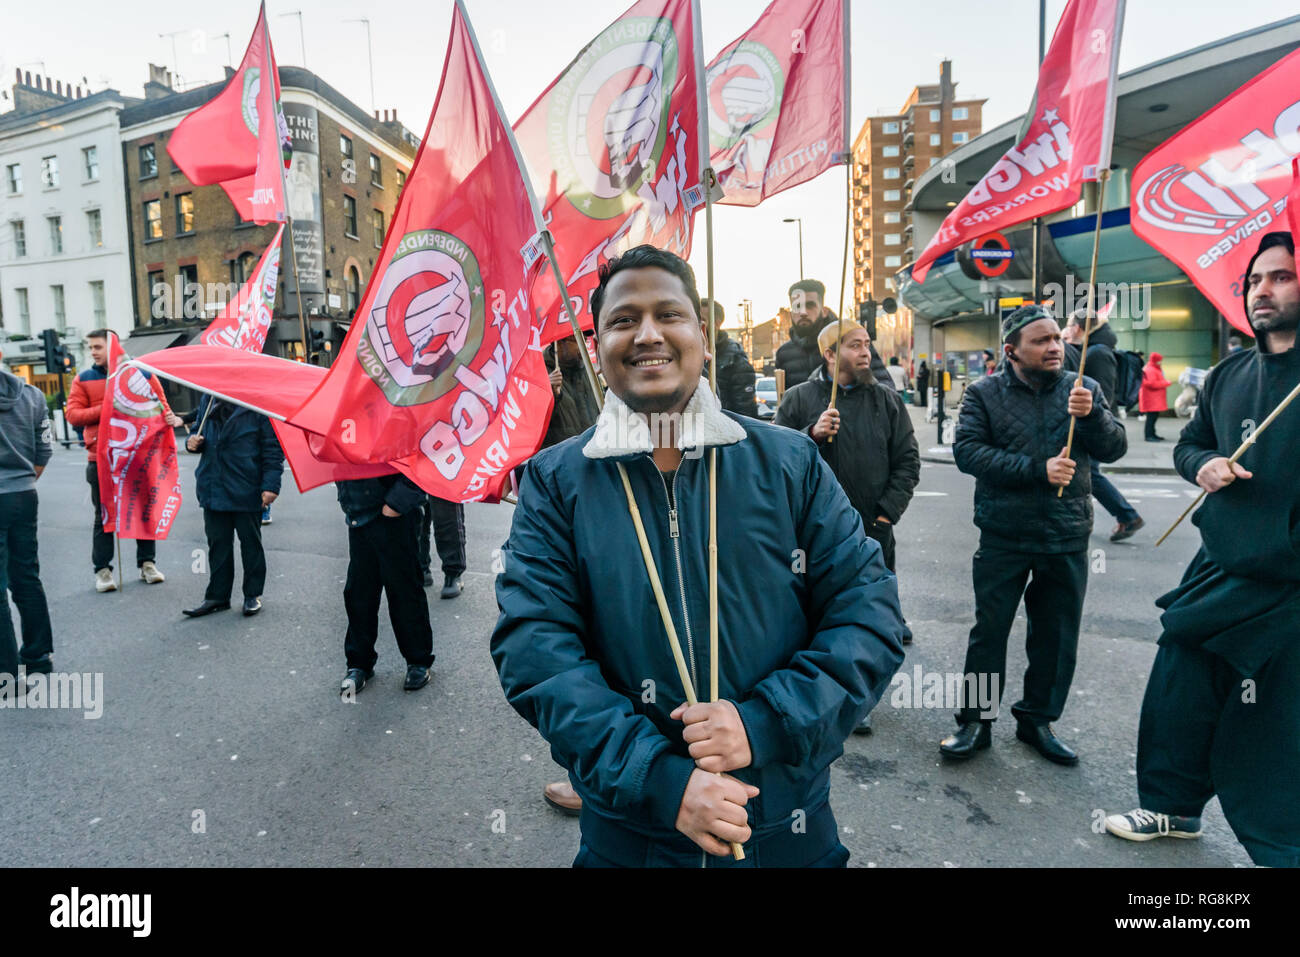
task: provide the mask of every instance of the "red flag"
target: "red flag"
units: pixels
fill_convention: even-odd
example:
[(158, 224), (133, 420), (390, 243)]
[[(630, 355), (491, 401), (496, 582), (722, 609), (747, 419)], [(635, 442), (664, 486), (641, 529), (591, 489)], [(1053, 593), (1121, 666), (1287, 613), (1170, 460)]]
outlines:
[(167, 152), (193, 185), (221, 184), (242, 218), (261, 224), (286, 220), (283, 171), (288, 165), (291, 141), (280, 103), (280, 82), (266, 24), (264, 3), (241, 65), (223, 90), (210, 102), (196, 110), (179, 123), (167, 143)]
[(944, 221), (911, 270), (914, 281), (923, 282), (932, 263), (944, 253), (981, 236), (1063, 209), (1077, 202), (1083, 181), (1096, 181), (1100, 170), (1110, 166), (1114, 121), (1115, 83), (1125, 0), (1069, 0), (1040, 69), (1036, 92), (1018, 143), (1000, 159)]
[(754, 206), (774, 194), (812, 179), (843, 160), (834, 154), (848, 151), (846, 92), (848, 62), (845, 49), (847, 41), (846, 0), (773, 0), (756, 23), (742, 36), (727, 46), (707, 67), (708, 114), (713, 166), (725, 191), (724, 205)]
[(262, 352), (271, 321), (276, 296), (281, 252), (281, 240), (285, 228), (281, 225), (259, 261), (251, 277), (242, 285), (236, 298), (230, 301), (201, 335), (201, 344), (226, 346), (258, 353)]
[[(547, 224), (555, 240), (557, 262), (581, 325), (590, 328), (589, 302), (599, 264), (634, 246), (646, 243), (689, 257), (693, 212), (704, 201), (699, 186), (707, 143), (701, 143), (699, 105), (701, 78), (697, 64), (697, 39), (691, 0), (639, 0), (588, 44), (514, 126)], [(535, 295), (544, 322), (540, 343), (546, 344), (571, 332), (550, 272), (541, 277)]]
[(540, 223), (511, 134), (502, 116), (463, 8), (458, 0), (440, 86), (428, 128), (365, 294), (336, 362), (312, 397), (288, 421), (325, 438), (328, 451), (356, 464), (393, 463), (439, 497), (454, 501), (477, 500), (494, 493), (510, 468), (532, 455), (541, 442), (549, 416), (551, 389), (534, 328), (530, 298)]
[(126, 356), (116, 335), (109, 333), (109, 378), (106, 384), (101, 412), (97, 462), (103, 529), (124, 538), (165, 540), (182, 501), (174, 431), (165, 421), (167, 411), (157, 378), (147, 378), (136, 366), (123, 364)]
[(1300, 54), (1298, 50), (1277, 62), (1148, 154), (1137, 166), (1132, 177), (1131, 223), (1134, 233), (1178, 265), (1229, 322), (1243, 332), (1254, 335), (1240, 307), (1246, 266), (1257, 247), (1258, 234), (1287, 226), (1282, 214), (1291, 182), (1289, 162), (1300, 150)]
[(1292, 158), (1292, 183), (1287, 202), (1287, 208), (1289, 224), (1293, 239), (1293, 244), (1300, 240), (1300, 157)]

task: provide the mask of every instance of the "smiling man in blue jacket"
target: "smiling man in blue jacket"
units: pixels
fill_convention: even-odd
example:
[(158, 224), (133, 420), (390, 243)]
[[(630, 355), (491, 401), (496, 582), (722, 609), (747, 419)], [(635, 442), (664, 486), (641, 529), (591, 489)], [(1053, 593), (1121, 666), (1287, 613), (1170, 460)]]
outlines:
[[(848, 857), (828, 802), (829, 769), (854, 726), (874, 706), (901, 662), (903, 626), (895, 577), (808, 436), (724, 412), (701, 376), (707, 346), (694, 275), (688, 264), (671, 254), (643, 245), (604, 265), (592, 301), (600, 366), (610, 389), (595, 427), (534, 457), (527, 468), (496, 588), (501, 615), (490, 646), (508, 701), (544, 736), (583, 801), (578, 866), (733, 866), (726, 841), (743, 843), (746, 866), (843, 866)], [(717, 499), (737, 504), (718, 521), (719, 701), (688, 708), (634, 530), (617, 464), (625, 465), (694, 687), (706, 699), (709, 673), (708, 449), (717, 449)]]

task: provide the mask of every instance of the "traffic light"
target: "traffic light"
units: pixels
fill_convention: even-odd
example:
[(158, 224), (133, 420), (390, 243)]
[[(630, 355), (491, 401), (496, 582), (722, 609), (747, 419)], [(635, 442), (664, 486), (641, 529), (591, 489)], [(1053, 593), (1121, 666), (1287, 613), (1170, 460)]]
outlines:
[[(57, 351), (57, 371), (64, 375), (72, 375), (75, 371), (75, 363), (72, 355), (66, 346), (60, 345)], [(51, 369), (47, 365), (47, 371), (55, 371)]]
[(311, 364), (320, 365), (321, 352), (325, 349), (325, 338), (324, 333), (320, 330), (313, 328), (309, 330), (309, 341), (310, 343), (309, 352)]
[(44, 359), (47, 372), (51, 374), (61, 370), (62, 366), (59, 358), (59, 354), (62, 347), (57, 332), (52, 329), (46, 329), (40, 332), (44, 350)]

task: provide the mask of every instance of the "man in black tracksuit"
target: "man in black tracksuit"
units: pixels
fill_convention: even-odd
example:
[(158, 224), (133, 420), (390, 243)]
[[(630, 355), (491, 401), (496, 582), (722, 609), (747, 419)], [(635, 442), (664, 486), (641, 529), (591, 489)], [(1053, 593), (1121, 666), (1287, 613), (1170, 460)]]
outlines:
[(1295, 450), (1300, 447), (1300, 402), (1288, 405), (1234, 464), (1228, 461), (1243, 440), (1243, 422), (1258, 425), (1300, 384), (1300, 351), (1296, 348), (1300, 301), (1292, 235), (1276, 231), (1265, 235), (1245, 272), (1244, 297), (1247, 316), (1256, 334), (1258, 348), (1235, 351), (1213, 368), (1205, 380), (1197, 410), (1173, 450), (1178, 473), (1208, 493), (1191, 520), (1201, 533), (1201, 546), (1177, 587), (1157, 600), (1163, 628), (1141, 709), (1136, 766), (1140, 808), (1105, 819), (1108, 832), (1130, 840), (1200, 836), (1202, 808), (1217, 794), (1226, 819), (1256, 865), (1300, 868), (1300, 710), (1295, 701), (1300, 681), (1300, 485), (1295, 476)]
[(434, 657), (428, 605), (423, 589), (418, 550), (421, 504), (427, 494), (402, 474), (337, 482), (337, 496), (349, 528), (349, 566), (343, 595), (348, 618), (345, 649), (348, 669), (339, 692), (350, 700), (372, 678), (377, 657), (378, 617), (381, 594), (387, 595), (390, 620), (400, 650), (408, 665), (403, 688), (412, 691), (426, 686)]
[(817, 337), (821, 330), (835, 320), (823, 306), (825, 287), (819, 280), (801, 279), (789, 288), (790, 311), (792, 324), (789, 333), (789, 340), (778, 347), (774, 360), (775, 368), (784, 371), (784, 388), (788, 390), (805, 381), (822, 363), (822, 356), (817, 344)]
[[(757, 418), (757, 408), (755, 386), (757, 375), (742, 346), (721, 327), (725, 317), (724, 308), (715, 302), (713, 308), (716, 323), (717, 379), (717, 391), (723, 409), (741, 415)], [(701, 300), (703, 313), (707, 321), (709, 313), (709, 299)], [(707, 363), (704, 376), (708, 375)]]
[[(1126, 453), (1126, 431), (1112, 416), (1096, 382), (1085, 375), (1082, 387), (1073, 388), (1075, 377), (1062, 375), (1062, 341), (1057, 321), (1041, 306), (1024, 306), (1009, 315), (1002, 326), (1006, 360), (995, 373), (968, 385), (956, 431), (954, 457), (959, 470), (975, 476), (974, 519), (982, 534), (972, 565), (977, 622), (970, 632), (958, 732), (940, 743), (946, 757), (966, 758), (991, 744), (991, 727), (1004, 687), (1007, 640), (1023, 594), (1028, 620), (1024, 697), (1011, 708), (1017, 722), (1017, 736), (1055, 763), (1076, 764), (1078, 755), (1055, 737), (1049, 725), (1061, 716), (1071, 683), (1088, 571), (1087, 546), (1093, 520), (1089, 476), (1090, 459), (1112, 462)], [(1064, 455), (1071, 415), (1077, 419), (1071, 458)]]
[(195, 608), (182, 610), (188, 617), (198, 617), (229, 608), (234, 580), (234, 538), (238, 533), (243, 574), (243, 615), (250, 616), (259, 613), (266, 576), (266, 561), (261, 539), (261, 512), (274, 501), (281, 489), (284, 455), (267, 418), (248, 409), (204, 395), (195, 411), (181, 418), (188, 424), (196, 419), (202, 423), (202, 430), (186, 438), (187, 451), (202, 453), (195, 475), (196, 493), (204, 512), (204, 524), (209, 550), (210, 579), (203, 601)]

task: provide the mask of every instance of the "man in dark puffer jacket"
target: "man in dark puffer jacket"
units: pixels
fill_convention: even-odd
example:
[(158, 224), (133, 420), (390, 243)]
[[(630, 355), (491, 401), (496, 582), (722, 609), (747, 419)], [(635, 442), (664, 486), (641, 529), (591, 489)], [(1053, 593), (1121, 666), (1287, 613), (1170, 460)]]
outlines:
[[(1054, 737), (1049, 724), (1061, 716), (1073, 674), (1078, 633), (1087, 581), (1087, 546), (1093, 520), (1089, 477), (1091, 459), (1113, 462), (1126, 452), (1125, 430), (1111, 415), (1096, 380), (1083, 376), (1083, 387), (1073, 388), (1075, 376), (1062, 376), (1063, 347), (1058, 322), (1041, 306), (1024, 306), (1009, 315), (1002, 326), (1006, 362), (994, 373), (968, 386), (957, 427), (954, 455), (959, 470), (976, 476), (974, 519), (982, 534), (972, 567), (977, 621), (970, 634), (965, 666), (965, 699), (957, 719), (960, 730), (940, 743), (943, 755), (963, 759), (991, 745), (991, 726), (1004, 685), (1007, 640), (1023, 594), (1029, 623), (1024, 697), (1011, 709), (1017, 721), (1017, 736), (1057, 763), (1075, 764), (1078, 755)], [(1077, 419), (1071, 459), (1064, 456), (1071, 415)], [(971, 699), (971, 681), (984, 692), (984, 710)]]

